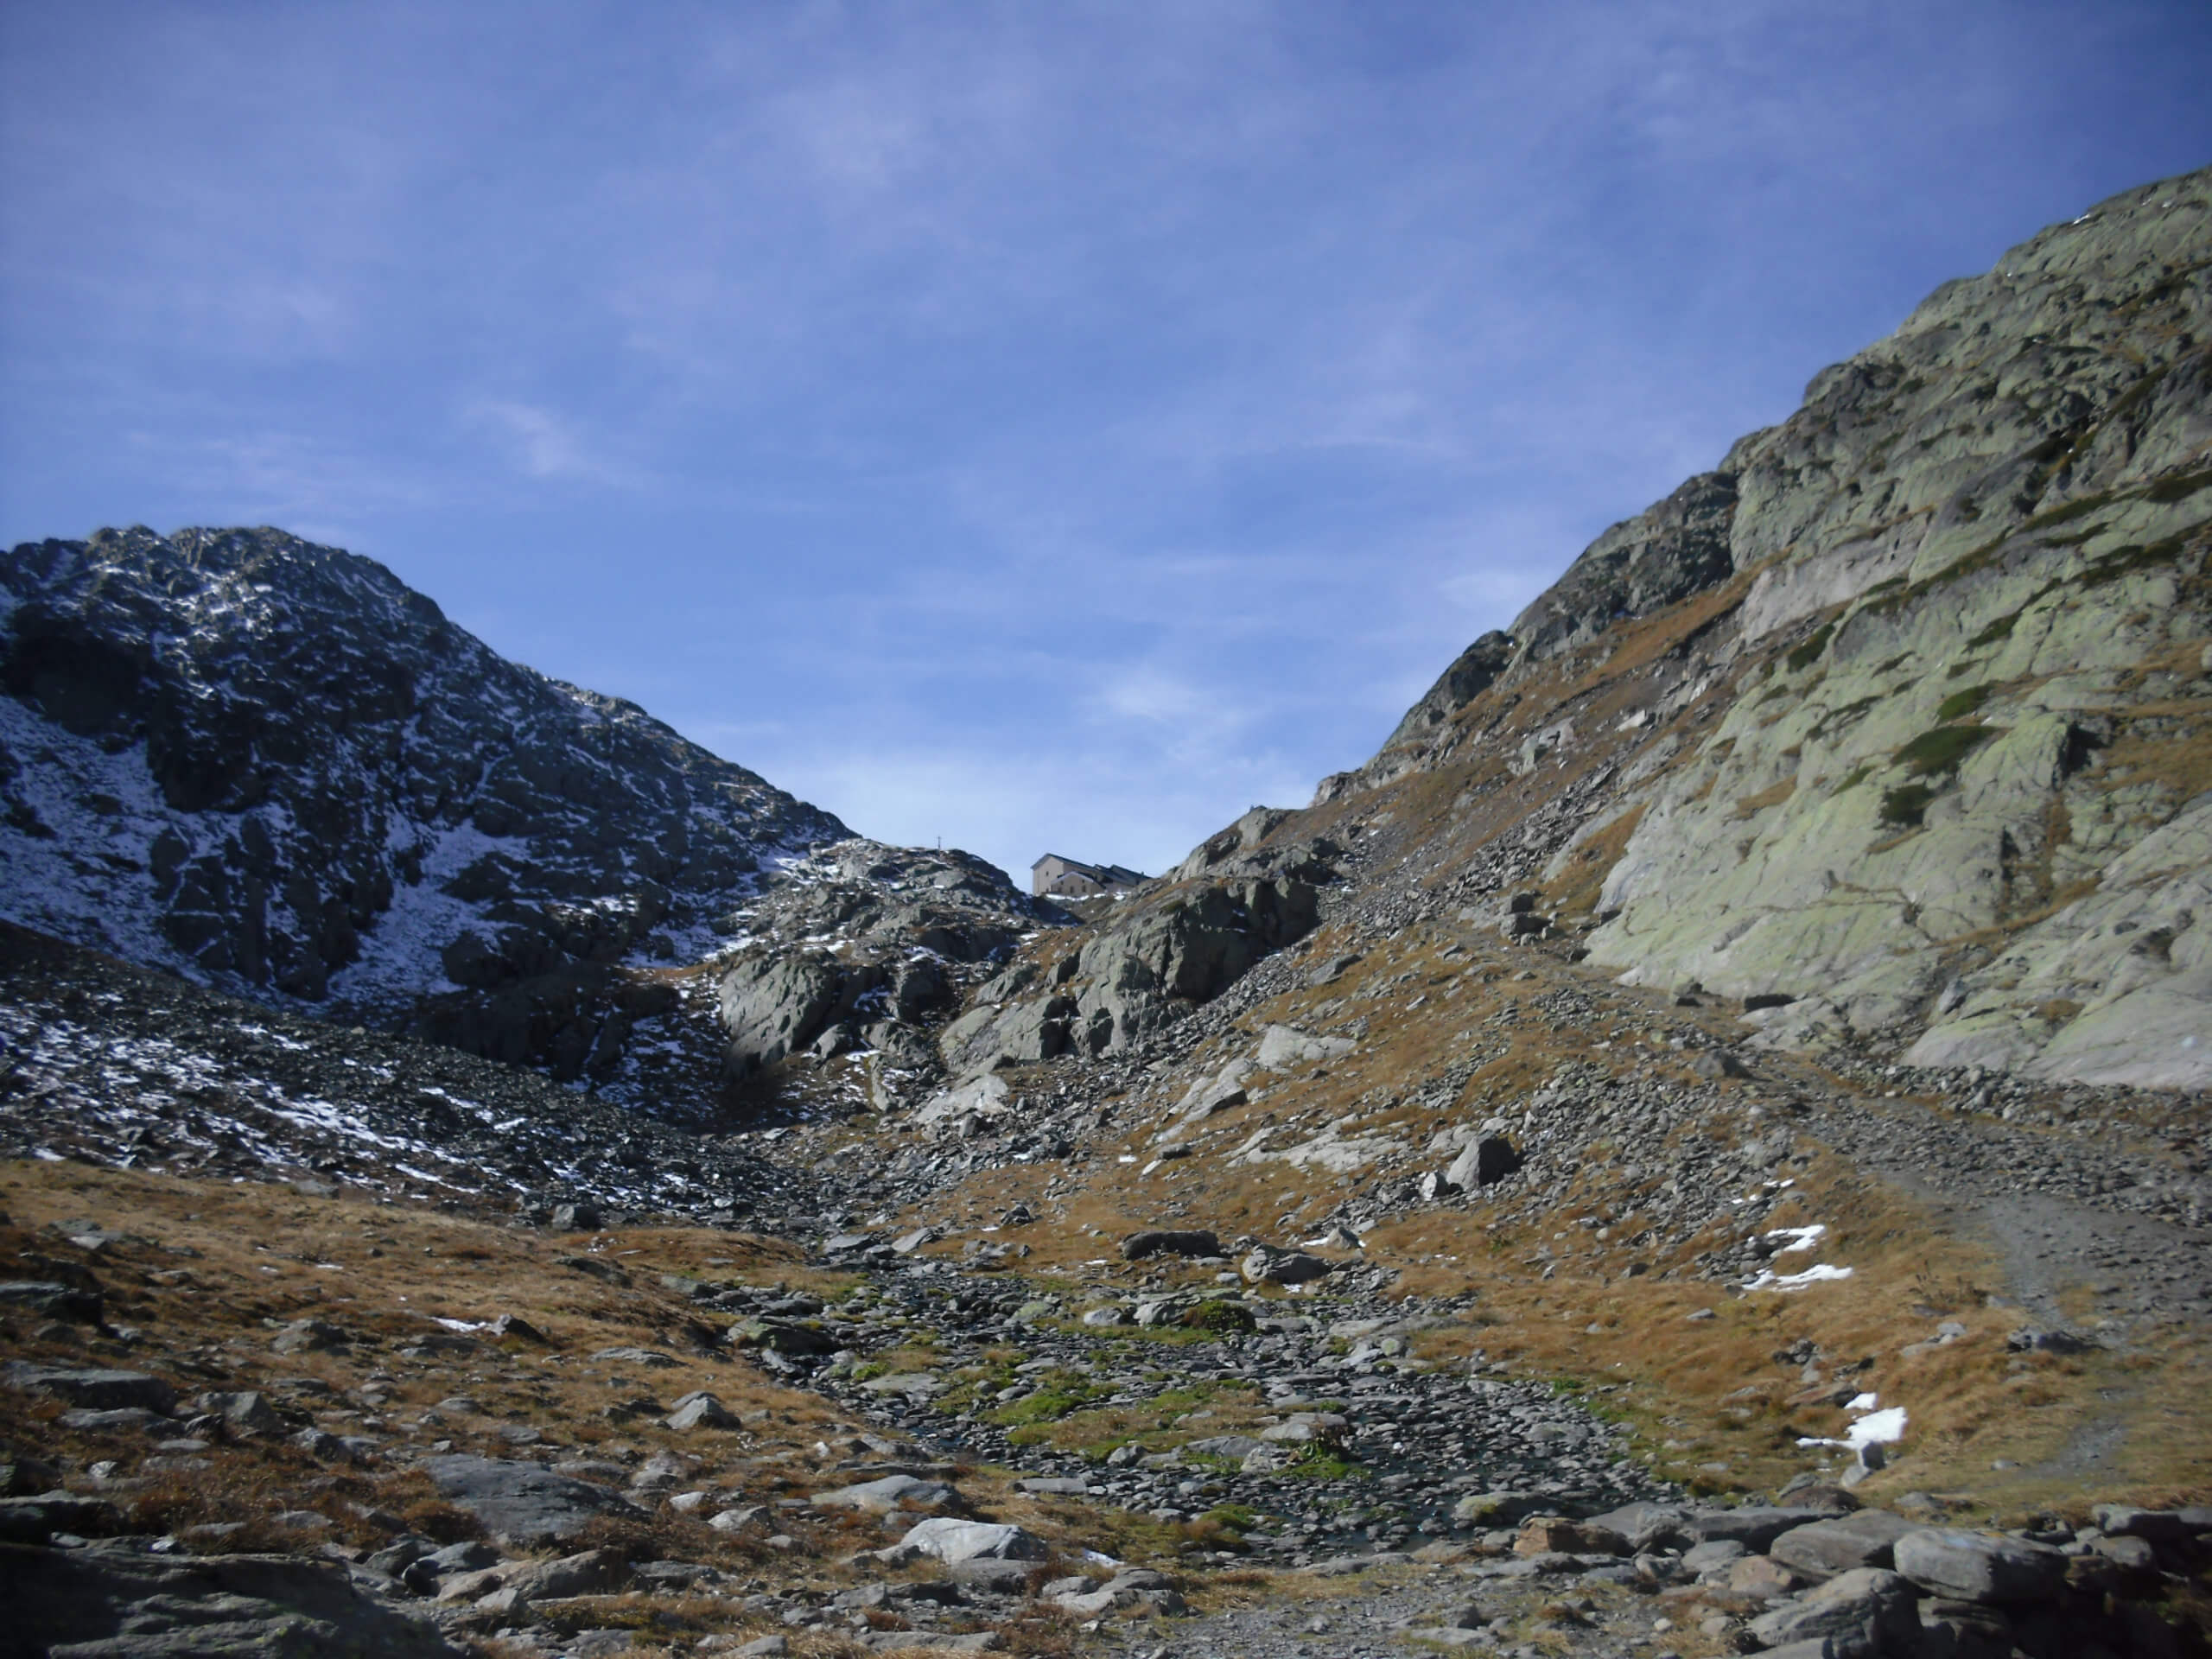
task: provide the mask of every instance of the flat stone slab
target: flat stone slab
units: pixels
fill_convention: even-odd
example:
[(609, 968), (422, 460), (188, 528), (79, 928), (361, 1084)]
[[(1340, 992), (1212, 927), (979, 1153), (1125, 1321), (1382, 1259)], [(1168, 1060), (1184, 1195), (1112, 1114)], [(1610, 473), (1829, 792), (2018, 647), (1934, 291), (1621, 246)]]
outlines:
[(887, 1514), (902, 1509), (959, 1513), (967, 1507), (959, 1491), (950, 1484), (894, 1473), (879, 1479), (811, 1494), (808, 1502), (817, 1507), (849, 1509), (868, 1513)]
[(1809, 1580), (1824, 1580), (1859, 1567), (1890, 1567), (1895, 1542), (1905, 1534), (1920, 1529), (1916, 1524), (1885, 1510), (1869, 1510), (1807, 1524), (1785, 1532), (1773, 1541), (1767, 1552), (1772, 1559)]
[(598, 1515), (640, 1513), (620, 1494), (605, 1486), (555, 1473), (537, 1464), (455, 1454), (427, 1459), (420, 1465), (443, 1498), (477, 1517), (491, 1532), (512, 1548), (527, 1548), (572, 1538)]
[(1746, 1505), (1738, 1509), (1691, 1510), (1683, 1516), (1683, 1530), (1698, 1543), (1728, 1538), (1743, 1543), (1751, 1551), (1763, 1553), (1781, 1535), (1796, 1529), (1834, 1518), (1832, 1510)]
[(141, 1408), (168, 1415), (172, 1414), (178, 1397), (176, 1389), (164, 1381), (147, 1374), (112, 1369), (78, 1369), (15, 1362), (9, 1364), (4, 1374), (7, 1383), (13, 1388), (55, 1395), (79, 1408), (103, 1410)]

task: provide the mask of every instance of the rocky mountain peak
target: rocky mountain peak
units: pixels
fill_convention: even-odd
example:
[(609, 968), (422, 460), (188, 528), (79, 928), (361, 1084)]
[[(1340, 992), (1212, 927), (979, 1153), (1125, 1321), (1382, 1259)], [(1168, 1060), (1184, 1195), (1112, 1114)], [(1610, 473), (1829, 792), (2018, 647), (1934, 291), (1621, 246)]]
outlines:
[[(0, 853), (10, 919), (231, 990), (349, 1020), (410, 1027), (459, 1047), (638, 1094), (648, 1053), (715, 1050), (712, 1038), (637, 1041), (640, 1024), (684, 1027), (679, 970), (720, 946), (732, 914), (766, 893), (837, 893), (882, 905), (904, 881), (904, 855), (853, 838), (842, 823), (682, 738), (632, 703), (568, 685), (503, 658), (375, 562), (272, 530), (186, 530), (168, 537), (141, 528), (16, 547), (0, 566)], [(957, 937), (956, 955), (989, 950), (1029, 914), (1002, 876), (961, 854), (929, 860), (931, 916), (964, 902), (991, 924)]]

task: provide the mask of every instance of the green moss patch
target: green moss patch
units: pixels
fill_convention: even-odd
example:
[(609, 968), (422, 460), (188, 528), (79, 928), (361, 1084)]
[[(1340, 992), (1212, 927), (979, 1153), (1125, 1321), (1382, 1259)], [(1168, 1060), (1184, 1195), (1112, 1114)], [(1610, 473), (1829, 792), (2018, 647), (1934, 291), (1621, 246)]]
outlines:
[(2075, 578), (2078, 585), (2086, 588), (2098, 588), (2139, 571), (2175, 563), (2182, 552), (2184, 538), (2176, 536), (2147, 545), (2128, 544), (2119, 547), (2090, 562)]
[(1916, 783), (1885, 790), (1879, 810), (1880, 821), (1886, 824), (1904, 828), (1917, 827), (1922, 823), (1926, 806), (1936, 792), (1928, 785)]
[(1946, 698), (1939, 706), (1937, 711), (1937, 720), (1947, 722), (1961, 720), (1979, 711), (1993, 689), (1992, 684), (1986, 683), (1963, 689)]
[(1893, 758), (1913, 775), (1922, 777), (1934, 776), (1954, 771), (1969, 752), (1998, 734), (1995, 728), (1985, 726), (1944, 725), (1919, 734), (1896, 751)]
[(1824, 625), (1801, 644), (1788, 653), (1785, 661), (1791, 672), (1801, 671), (1819, 658), (1825, 651), (1834, 632), (1834, 623)]
[(2170, 504), (2183, 499), (2212, 484), (2212, 468), (2173, 475), (2162, 479), (2150, 486), (2145, 494), (2148, 499), (2161, 504)]

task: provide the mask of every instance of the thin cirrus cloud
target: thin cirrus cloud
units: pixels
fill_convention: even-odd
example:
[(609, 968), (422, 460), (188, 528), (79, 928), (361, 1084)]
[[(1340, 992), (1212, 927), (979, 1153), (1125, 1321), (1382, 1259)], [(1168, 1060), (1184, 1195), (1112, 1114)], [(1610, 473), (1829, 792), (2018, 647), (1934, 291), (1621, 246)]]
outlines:
[(511, 399), (482, 398), (471, 403), (462, 414), (462, 427), (489, 433), (518, 470), (530, 478), (541, 480), (561, 480), (623, 489), (639, 489), (645, 480), (637, 469), (604, 453), (574, 422), (552, 409)]
[(1367, 753), (1470, 638), (1505, 623), (1593, 537), (1788, 410), (1813, 372), (1891, 328), (1927, 290), (2107, 193), (2208, 160), (2212, 25), (2200, 5), (2023, 0), (1585, 0), (1577, 5), (1373, 8), (1323, 0), (906, 8), (887, 3), (377, 5), (87, 0), (0, 16), (0, 536), (82, 535), (103, 523), (276, 522), (381, 558), (495, 646), (563, 678), (623, 696), (875, 836), (963, 843), (1018, 873), (1044, 848), (1155, 868), (1256, 801), (1289, 801)]

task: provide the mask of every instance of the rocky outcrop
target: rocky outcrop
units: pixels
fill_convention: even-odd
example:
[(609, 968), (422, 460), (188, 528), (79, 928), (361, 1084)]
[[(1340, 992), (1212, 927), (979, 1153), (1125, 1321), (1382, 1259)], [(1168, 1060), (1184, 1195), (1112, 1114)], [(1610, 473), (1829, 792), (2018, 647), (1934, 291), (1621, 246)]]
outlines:
[(1738, 501), (1736, 474), (1726, 469), (1694, 477), (1641, 515), (1610, 528), (1578, 557), (1564, 575), (1516, 618), (1509, 633), (1522, 662), (1541, 661), (1599, 638), (1621, 620), (1645, 615), (1727, 579), (1734, 571), (1731, 532)]
[(1220, 994), (1267, 955), (1306, 936), (1319, 918), (1316, 889), (1306, 881), (1281, 876), (1176, 887), (1105, 928), (1045, 970), (1028, 959), (981, 988), (974, 1007), (946, 1027), (939, 1040), (946, 1063), (957, 1072), (973, 1072), (1001, 1064), (1032, 1064), (1070, 1053), (1095, 1056), (1133, 1047)]
[[(2199, 936), (2212, 874), (2204, 746), (2212, 734), (2212, 172), (2131, 190), (2012, 251), (1988, 275), (1945, 284), (1890, 338), (1813, 378), (1802, 407), (1637, 518), (1606, 532), (1502, 636), (1478, 640), (1363, 769), (1325, 782), (1319, 801), (1338, 804), (1414, 771), (1466, 767), (1474, 799), (1500, 774), (1529, 781), (1494, 832), (1558, 848), (1545, 876), (1571, 885), (1589, 859), (1606, 858), (1589, 957), (1638, 983), (1698, 982), (1720, 995), (1792, 998), (1762, 1015), (1762, 1042), (1799, 1047), (1896, 1039), (1918, 1064), (2004, 1067), (2050, 1078), (2196, 1088), (2212, 1081), (2212, 963)], [(1554, 807), (1572, 813), (1566, 844), (1542, 820)]]
[(923, 1025), (953, 1007), (977, 965), (996, 963), (1039, 918), (1060, 916), (1050, 904), (1021, 894), (998, 869), (965, 853), (902, 849), (854, 840), (764, 876), (762, 898), (726, 918), (722, 926), (741, 931), (742, 944), (715, 964), (728, 1067), (741, 1075), (804, 1050), (824, 1058), (863, 1048), (879, 1051), (893, 1065), (925, 1066), (932, 1061)]
[(16, 547), (0, 567), (0, 785), (8, 915), (24, 925), (249, 995), (420, 1028), (439, 1040), (573, 1077), (615, 1078), (634, 1026), (672, 1012), (668, 988), (622, 981), (693, 954), (711, 917), (748, 892), (756, 872), (849, 833), (836, 820), (683, 740), (632, 705), (561, 683), (500, 658), (375, 563), (273, 531), (185, 531), (166, 538), (139, 529)]

